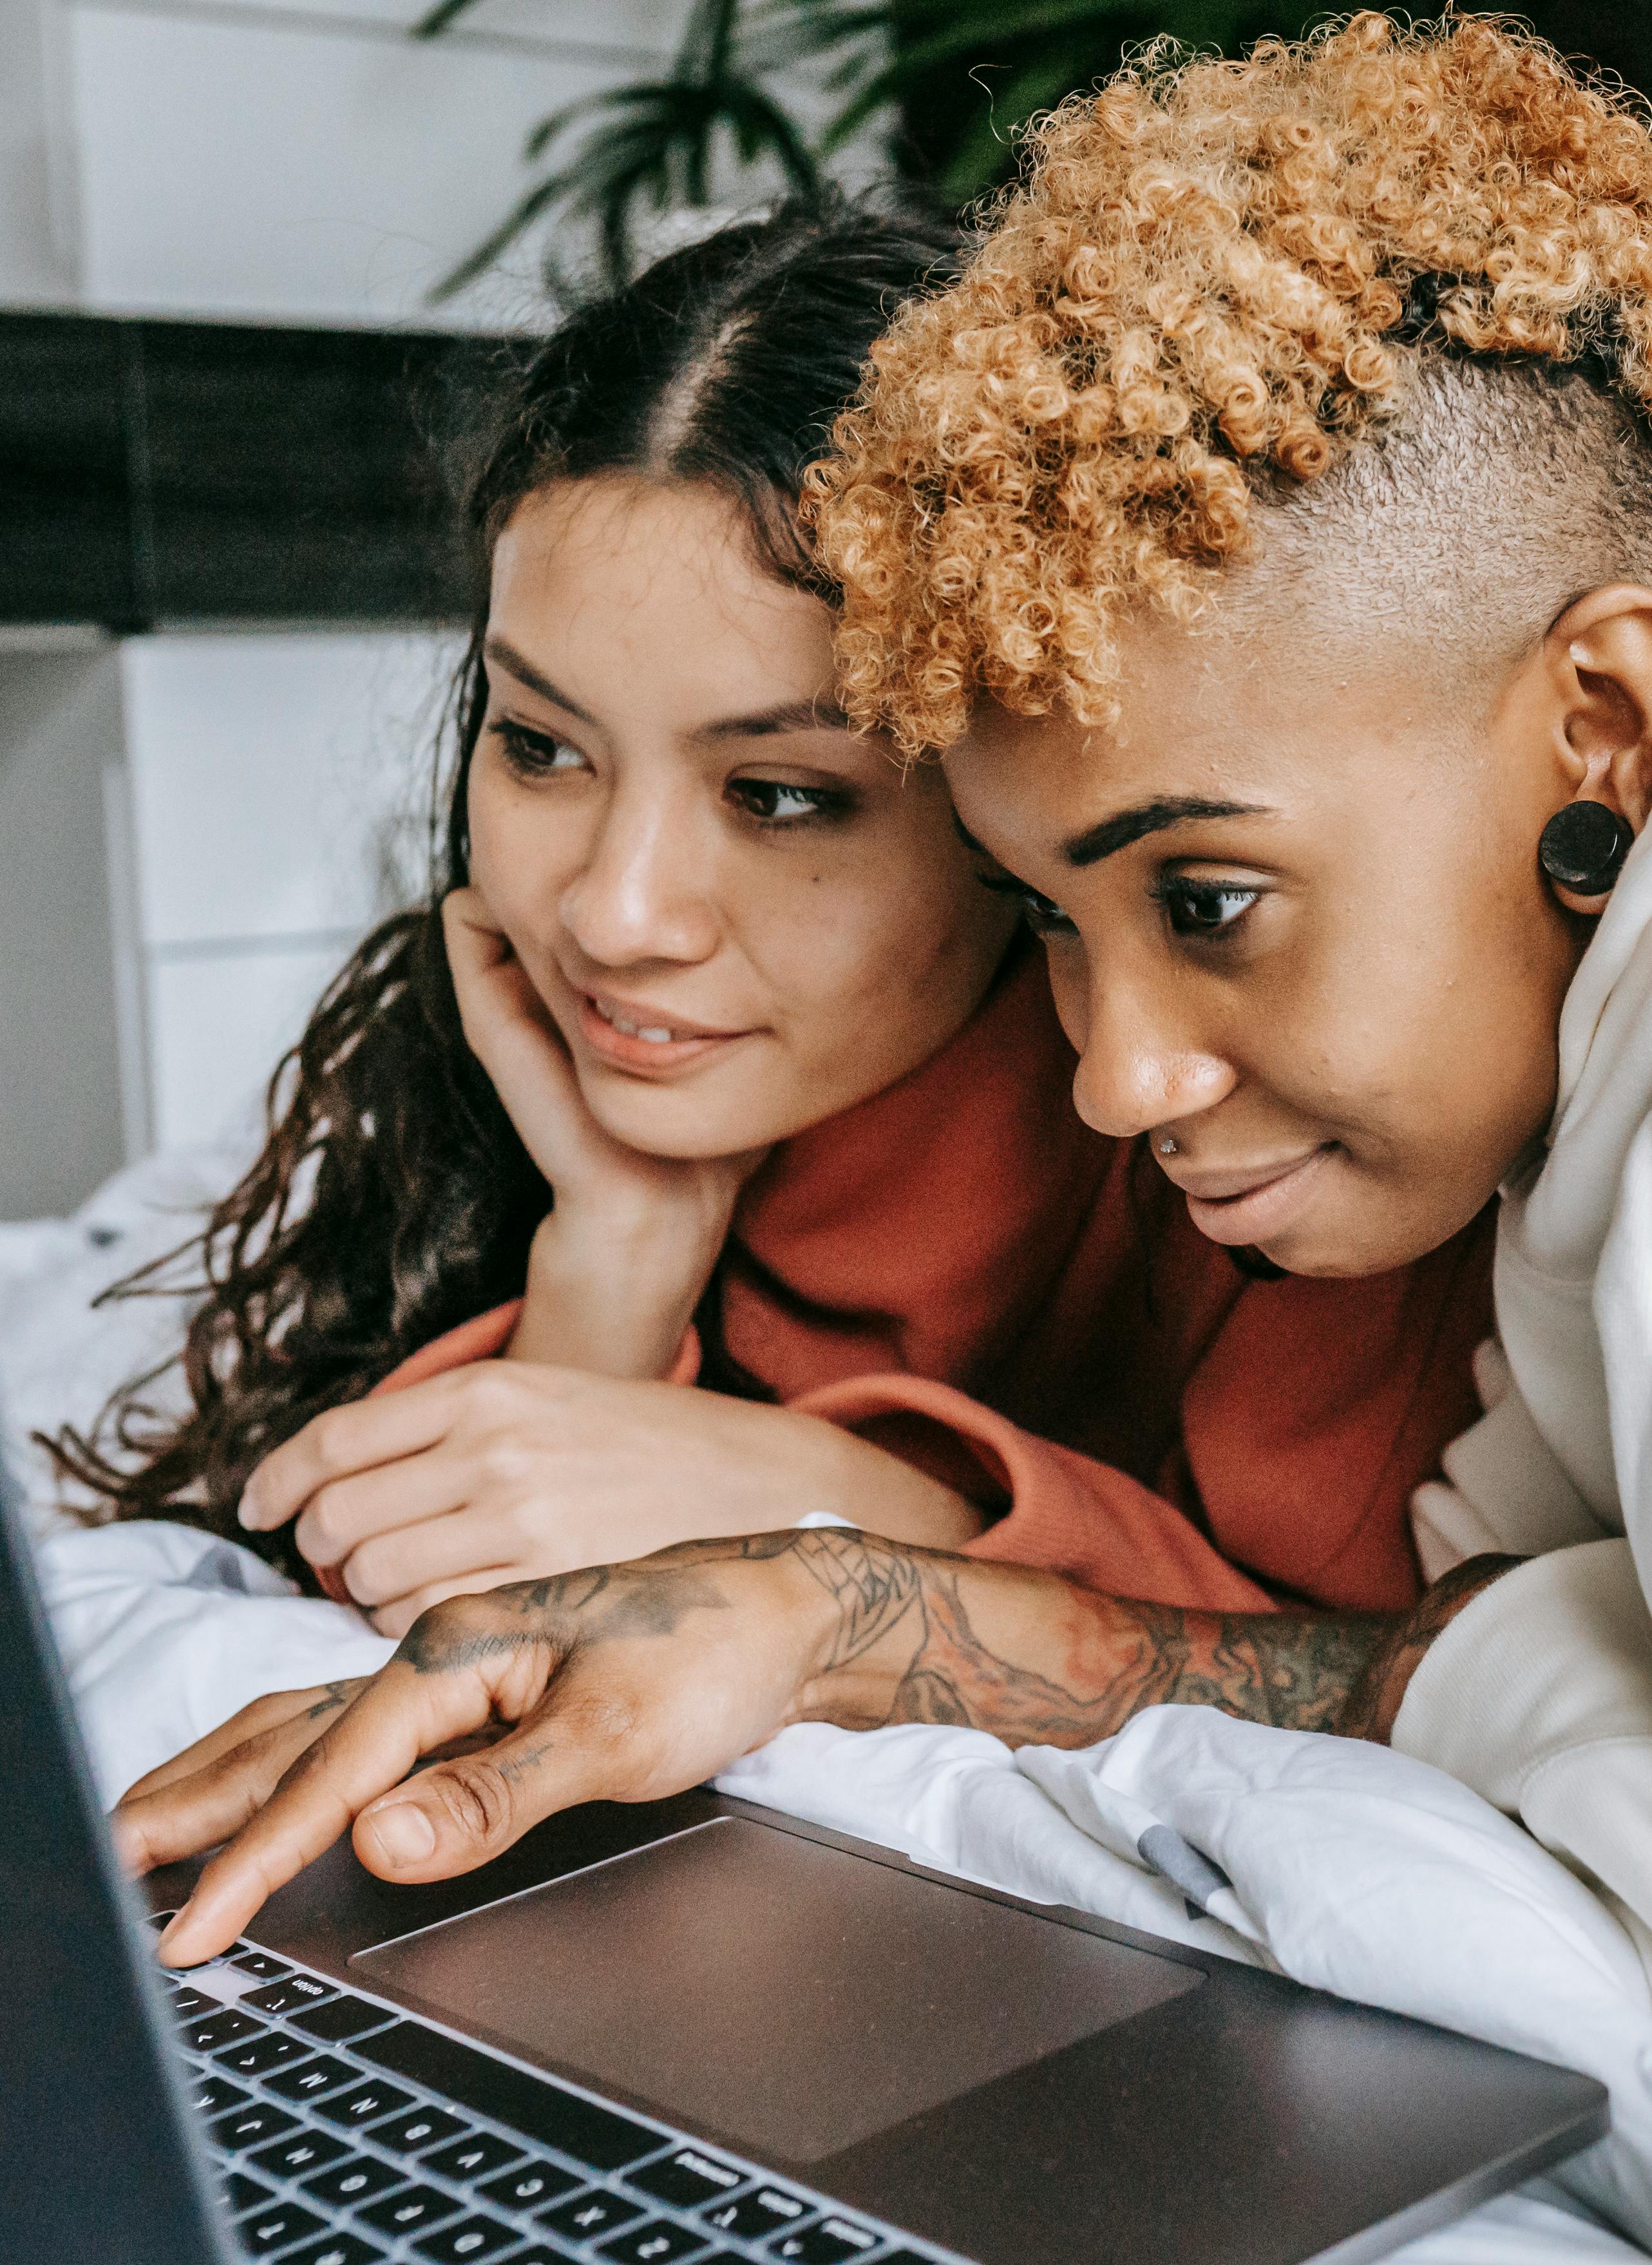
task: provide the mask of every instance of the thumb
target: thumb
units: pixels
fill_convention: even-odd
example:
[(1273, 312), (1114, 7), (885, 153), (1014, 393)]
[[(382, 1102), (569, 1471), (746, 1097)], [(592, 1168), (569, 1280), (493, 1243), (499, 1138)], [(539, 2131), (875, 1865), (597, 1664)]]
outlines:
[(616, 1793), (615, 1741), (610, 1729), (596, 1730), (591, 1711), (572, 1703), (554, 1685), (546, 1699), (518, 1729), (483, 1750), (430, 1766), (360, 1812), (352, 1841), (361, 1864), (379, 1876), (405, 1882), (435, 1880), (469, 1871), (506, 1850), (534, 1825), (560, 1810)]

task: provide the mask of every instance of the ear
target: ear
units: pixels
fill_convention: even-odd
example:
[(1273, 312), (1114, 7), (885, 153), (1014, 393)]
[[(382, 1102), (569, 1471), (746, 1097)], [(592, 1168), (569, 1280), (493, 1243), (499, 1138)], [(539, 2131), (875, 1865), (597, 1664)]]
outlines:
[[(1626, 819), (1638, 837), (1652, 811), (1652, 588), (1615, 584), (1594, 591), (1566, 609), (1545, 640), (1545, 657), (1556, 692), (1556, 755), (1576, 799), (1597, 799)], [(1597, 914), (1608, 900), (1604, 897), (1584, 899), (1556, 885), (1554, 895), (1573, 912)]]

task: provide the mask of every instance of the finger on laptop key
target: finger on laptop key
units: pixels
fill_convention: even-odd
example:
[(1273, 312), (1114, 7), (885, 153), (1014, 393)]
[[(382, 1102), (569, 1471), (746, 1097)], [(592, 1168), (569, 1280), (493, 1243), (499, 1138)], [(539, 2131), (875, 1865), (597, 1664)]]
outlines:
[(347, 1704), (347, 1690), (337, 1685), (309, 1693), (281, 1695), (303, 1702), (266, 1725), (215, 1752), (200, 1752), (195, 1767), (158, 1781), (142, 1781), (125, 1795), (110, 1819), (117, 1852), (127, 1871), (136, 1876), (227, 1839), (252, 1817), (274, 1791), (283, 1774), (324, 1729), (325, 1717)]
[(269, 1895), (323, 1854), (345, 1832), (367, 1803), (402, 1781), (425, 1752), (483, 1727), (490, 1718), (491, 1697), (484, 1679), (475, 1671), (420, 1677), (399, 1660), (392, 1660), (330, 1725), (324, 1736), (304, 1750), (225, 1847), (207, 1863), (191, 1897), (159, 1939), (162, 1963), (186, 1967), (221, 1953), (243, 1932)]

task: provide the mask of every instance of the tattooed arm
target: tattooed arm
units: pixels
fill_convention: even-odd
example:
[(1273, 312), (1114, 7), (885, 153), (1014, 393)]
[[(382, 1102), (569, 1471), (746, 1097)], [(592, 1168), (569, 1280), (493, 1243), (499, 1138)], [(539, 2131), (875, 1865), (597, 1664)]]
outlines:
[[(860, 1730), (897, 1721), (957, 1723), (987, 1730), (1011, 1744), (1089, 1744), (1153, 1703), (1199, 1704), (1280, 1726), (1385, 1736), (1404, 1681), (1436, 1629), (1498, 1569), (1435, 1591), (1413, 1615), (1210, 1614), (1112, 1599), (1030, 1569), (950, 1556), (854, 1532), (816, 1530), (685, 1545), (651, 1558), (450, 1599), (421, 1616), (387, 1668), (362, 1683), (265, 1699), (129, 1794), (115, 1819), (127, 1861), (139, 1871), (237, 1837), (206, 1868), (191, 1903), (162, 1940), (169, 1963), (193, 1963), (233, 1939), (266, 1896), (353, 1824), (357, 1855), (380, 1876), (426, 1881), (473, 1868), (547, 1815), (586, 1799), (653, 1799), (702, 1781), (793, 1721), (822, 1720)], [(418, 1761), (461, 1739), (486, 1744), (409, 1776)]]

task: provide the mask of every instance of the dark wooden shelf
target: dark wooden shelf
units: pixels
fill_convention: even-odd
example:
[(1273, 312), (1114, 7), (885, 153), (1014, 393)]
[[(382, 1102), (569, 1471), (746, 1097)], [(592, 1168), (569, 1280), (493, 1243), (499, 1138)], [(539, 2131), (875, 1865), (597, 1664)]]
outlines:
[(471, 608), (470, 572), (441, 472), (441, 444), (469, 389), (509, 356), (508, 342), (438, 333), (367, 332), (0, 312), (0, 624), (94, 624), (120, 633), (188, 622), (439, 622), (466, 618)]

